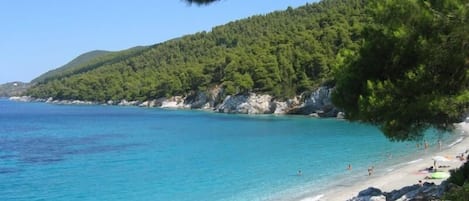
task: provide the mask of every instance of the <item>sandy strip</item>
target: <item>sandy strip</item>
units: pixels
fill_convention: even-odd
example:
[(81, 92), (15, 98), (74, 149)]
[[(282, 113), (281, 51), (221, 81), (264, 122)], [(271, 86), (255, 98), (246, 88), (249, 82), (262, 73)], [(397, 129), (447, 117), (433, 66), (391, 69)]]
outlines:
[[(375, 187), (380, 189), (384, 192), (387, 192), (407, 186), (417, 184), (420, 179), (423, 182), (433, 182), (439, 185), (443, 180), (436, 179), (428, 180), (424, 179), (427, 174), (418, 172), (418, 170), (426, 168), (433, 165), (431, 157), (436, 155), (445, 156), (449, 156), (453, 159), (449, 162), (440, 162), (440, 164), (449, 165), (453, 168), (459, 167), (464, 163), (454, 157), (469, 148), (469, 137), (466, 136), (463, 140), (448, 149), (444, 149), (444, 147), (449, 145), (443, 145), (443, 150), (437, 153), (429, 154), (422, 158), (424, 160), (419, 160), (414, 163), (400, 167), (383, 175), (377, 175), (365, 178), (361, 181), (349, 186), (338, 186), (320, 196), (304, 198), (300, 201), (344, 201), (358, 195), (359, 192), (370, 187)], [(463, 131), (467, 136), (469, 133), (469, 123), (461, 123), (457, 125), (458, 129)], [(448, 168), (443, 169), (438, 169), (448, 171)]]

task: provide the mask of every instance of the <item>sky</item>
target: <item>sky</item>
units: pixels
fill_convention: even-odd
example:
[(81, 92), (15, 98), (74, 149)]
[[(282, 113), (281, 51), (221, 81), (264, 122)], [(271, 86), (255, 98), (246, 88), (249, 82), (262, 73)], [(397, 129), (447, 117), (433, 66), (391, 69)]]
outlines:
[(94, 50), (103, 50), (114, 51), (126, 49), (136, 46), (160, 43), (173, 38), (202, 31), (210, 31), (212, 27), (225, 24), (232, 21), (279, 10), (284, 10), (290, 6), (294, 8), (316, 1), (314, 0), (222, 0), (207, 6), (191, 5), (182, 0), (39, 0), (0, 0), (0, 84), (15, 81), (27, 82), (48, 71), (60, 67), (81, 54)]

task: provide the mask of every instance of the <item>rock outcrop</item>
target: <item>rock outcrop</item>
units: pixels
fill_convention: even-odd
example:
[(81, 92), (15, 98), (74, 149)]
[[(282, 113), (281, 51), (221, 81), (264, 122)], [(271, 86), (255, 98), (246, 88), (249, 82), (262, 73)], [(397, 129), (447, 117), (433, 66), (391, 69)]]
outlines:
[(125, 106), (156, 107), (178, 109), (196, 109), (213, 110), (217, 112), (226, 113), (255, 114), (292, 114), (307, 115), (321, 117), (336, 117), (341, 114), (331, 103), (331, 94), (333, 89), (326, 87), (321, 87), (309, 94), (282, 101), (275, 100), (273, 97), (267, 94), (260, 94), (252, 93), (227, 96), (223, 99), (224, 95), (223, 88), (218, 86), (207, 92), (195, 92), (187, 96), (176, 96), (168, 98), (161, 98), (152, 100), (140, 101), (116, 100), (110, 100), (102, 103), (97, 102), (74, 100), (54, 100), (53, 98), (45, 99), (35, 99), (27, 96), (21, 97), (11, 97), (10, 100), (21, 101), (34, 101), (58, 104), (100, 104)]
[(360, 192), (357, 196), (347, 201), (396, 201), (427, 200), (436, 200), (440, 199), (445, 191), (447, 186), (447, 182), (442, 182), (442, 184), (438, 185), (431, 183), (426, 182), (422, 185), (416, 184), (411, 186), (407, 186), (402, 188), (398, 190), (394, 190), (390, 192), (383, 192), (379, 189), (371, 187)]
[(28, 96), (12, 96), (14, 97), (10, 97), (9, 100), (21, 102), (29, 102), (34, 100), (34, 99)]
[(324, 86), (319, 88), (310, 94), (304, 95), (305, 100), (303, 104), (290, 110), (288, 113), (292, 114), (311, 115), (321, 117), (337, 117), (339, 110), (332, 105), (331, 96), (333, 89), (328, 87)]
[(252, 93), (246, 95), (228, 96), (225, 99), (221, 104), (217, 106), (216, 111), (224, 113), (233, 113), (254, 114), (272, 114), (275, 110), (275, 106), (272, 101), (272, 97), (269, 95), (259, 95)]

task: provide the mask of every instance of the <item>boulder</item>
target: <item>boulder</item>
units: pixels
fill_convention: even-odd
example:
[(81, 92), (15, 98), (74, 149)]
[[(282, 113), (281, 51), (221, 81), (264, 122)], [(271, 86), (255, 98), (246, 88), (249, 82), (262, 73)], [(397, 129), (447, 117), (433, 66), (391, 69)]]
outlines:
[(314, 116), (325, 117), (336, 117), (339, 112), (337, 108), (332, 104), (331, 97), (333, 89), (326, 86), (322, 86), (317, 89), (310, 94), (306, 96), (303, 104), (297, 107), (292, 108), (288, 113), (290, 114), (294, 114), (309, 115), (314, 114)]
[(285, 114), (288, 110), (289, 107), (288, 106), (287, 102), (281, 102), (275, 101), (273, 102), (274, 106), (275, 109), (273, 113), (276, 114)]
[(213, 103), (214, 102), (212, 98), (207, 95), (207, 94), (203, 92), (200, 92), (190, 95), (184, 99), (184, 104), (188, 107), (192, 109), (207, 109), (211, 107), (212, 107)]
[(366, 189), (359, 192), (358, 196), (352, 198), (347, 201), (386, 201), (386, 198), (381, 190), (373, 187), (370, 187)]
[(369, 201), (386, 201), (386, 197), (383, 195), (379, 195), (377, 196), (373, 196), (369, 198)]
[[(391, 192), (385, 194), (388, 200), (404, 200), (408, 198), (408, 197), (412, 197), (415, 196), (416, 192), (412, 192), (420, 189), (420, 186), (418, 184), (414, 184), (416, 185), (408, 186), (404, 187), (400, 189), (391, 191)], [(412, 195), (414, 196), (411, 196)]]
[(294, 97), (294, 98), (286, 100), (287, 101), (272, 101), (273, 111), (274, 114), (288, 114), (292, 107), (293, 108), (299, 105), (301, 105), (298, 97)]
[(116, 105), (123, 106), (137, 106), (141, 103), (138, 101), (128, 101), (124, 99), (125, 100), (121, 100), (120, 103), (119, 103)]
[(158, 103), (157, 100), (147, 100), (149, 101), (145, 101), (138, 105), (140, 107), (156, 107)]
[(253, 114), (270, 114), (274, 113), (276, 105), (272, 102), (272, 97), (269, 95), (259, 95), (252, 93), (245, 95), (227, 96), (223, 102), (215, 110), (222, 113), (232, 113)]
[(371, 196), (379, 196), (383, 194), (383, 193), (380, 189), (372, 187), (370, 187), (366, 189), (359, 192), (358, 197)]
[(10, 97), (9, 100), (13, 101), (24, 102), (31, 102), (33, 99), (29, 96), (12, 96), (14, 97)]
[(184, 98), (181, 96), (175, 96), (168, 99), (164, 100), (163, 100), (160, 107), (163, 108), (169, 108), (178, 109), (186, 108), (190, 107), (186, 105), (184, 103)]

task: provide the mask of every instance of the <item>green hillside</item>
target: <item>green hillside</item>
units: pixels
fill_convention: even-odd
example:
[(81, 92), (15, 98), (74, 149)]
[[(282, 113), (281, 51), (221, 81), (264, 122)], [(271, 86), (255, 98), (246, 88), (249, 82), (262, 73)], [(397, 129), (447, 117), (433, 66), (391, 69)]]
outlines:
[(33, 83), (42, 82), (46, 80), (57, 76), (61, 74), (66, 71), (70, 68), (84, 64), (97, 57), (110, 53), (109, 51), (96, 50), (94, 51), (88, 52), (81, 55), (80, 55), (71, 61), (64, 65), (56, 69), (47, 72), (43, 74), (31, 81)]
[(56, 69), (47, 72), (38, 77), (31, 81), (31, 83), (42, 83), (50, 81), (56, 79), (61, 79), (72, 75), (77, 74), (83, 73), (94, 69), (103, 65), (109, 63), (117, 62), (127, 58), (136, 55), (147, 48), (143, 46), (138, 46), (126, 50), (115, 52), (99, 50), (91, 51), (80, 55), (68, 63)]
[(326, 0), (319, 3), (309, 4), (295, 9), (289, 8), (284, 11), (251, 17), (214, 28), (209, 32), (202, 32), (185, 36), (152, 46), (147, 49), (130, 52), (122, 52), (104, 55), (107, 59), (102, 57), (79, 68), (60, 73), (39, 83), (29, 90), (28, 95), (41, 98), (53, 97), (57, 99), (75, 99), (95, 101), (120, 100), (147, 100), (176, 95), (186, 95), (196, 91), (204, 91), (216, 86), (223, 86), (226, 95), (250, 92), (259, 92), (271, 94), (278, 98), (291, 97), (331, 80), (331, 75), (338, 63), (342, 61), (342, 55), (358, 49), (362, 40), (360, 34), (368, 18), (364, 13), (364, 0)]

